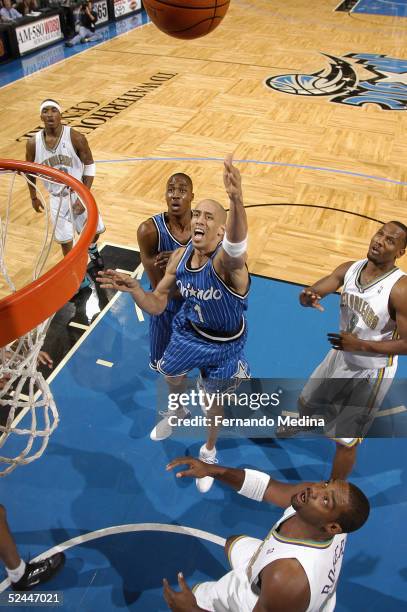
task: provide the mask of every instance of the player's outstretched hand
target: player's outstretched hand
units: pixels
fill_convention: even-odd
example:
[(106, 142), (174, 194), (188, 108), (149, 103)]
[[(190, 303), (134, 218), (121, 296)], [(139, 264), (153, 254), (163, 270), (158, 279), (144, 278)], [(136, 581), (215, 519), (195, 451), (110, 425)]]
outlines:
[(44, 209), (44, 205), (41, 200), (37, 197), (33, 197), (35, 198), (32, 198), (32, 205), (35, 211), (38, 212), (42, 212)]
[(319, 300), (322, 300), (321, 296), (316, 293), (310, 289), (304, 288), (299, 295), (299, 299), (302, 306), (307, 307), (311, 307), (317, 309), (322, 312), (324, 309), (322, 305), (320, 304)]
[(154, 265), (165, 271), (168, 262), (173, 252), (174, 251), (163, 251), (159, 253), (158, 253), (155, 259)]
[(237, 167), (233, 166), (233, 160), (232, 155), (226, 157), (224, 161), (224, 170), (223, 174), (224, 184), (226, 191), (229, 197), (232, 201), (238, 202), (242, 202), (242, 197), (241, 176), (239, 171)]
[(100, 283), (102, 288), (119, 290), (125, 292), (132, 292), (138, 285), (138, 281), (127, 274), (119, 272), (109, 269), (105, 270), (99, 271), (96, 279), (98, 283)]
[(185, 456), (183, 457), (179, 457), (173, 460), (167, 465), (166, 470), (169, 471), (178, 466), (187, 465), (189, 469), (180, 471), (175, 474), (177, 478), (189, 477), (198, 478), (202, 478), (210, 475), (210, 471), (212, 466), (197, 459), (189, 456)]
[(180, 592), (175, 591), (170, 587), (166, 578), (163, 579), (163, 592), (164, 598), (170, 610), (174, 612), (192, 612), (201, 610), (197, 604), (196, 598), (187, 584), (181, 572), (178, 572), (178, 583), (181, 590)]

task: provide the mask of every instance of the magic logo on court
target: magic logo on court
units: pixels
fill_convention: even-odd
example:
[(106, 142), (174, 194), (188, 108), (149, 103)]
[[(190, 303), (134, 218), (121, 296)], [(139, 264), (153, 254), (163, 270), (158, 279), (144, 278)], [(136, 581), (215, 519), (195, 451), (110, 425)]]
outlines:
[(399, 59), (377, 54), (358, 54), (352, 53), (339, 57), (322, 53), (328, 64), (325, 68), (311, 74), (293, 73), (268, 77), (265, 81), (266, 87), (286, 94), (306, 96), (329, 97), (329, 101), (348, 105), (361, 107), (366, 104), (375, 104), (384, 110), (391, 110), (396, 111), (407, 110), (407, 60)]

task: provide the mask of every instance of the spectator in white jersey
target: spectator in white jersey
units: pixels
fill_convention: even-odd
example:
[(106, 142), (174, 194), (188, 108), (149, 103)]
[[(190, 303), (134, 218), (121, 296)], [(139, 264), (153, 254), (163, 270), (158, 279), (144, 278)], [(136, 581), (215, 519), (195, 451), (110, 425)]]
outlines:
[(226, 540), (225, 551), (232, 569), (217, 581), (198, 583), (191, 592), (182, 574), (177, 575), (181, 592), (175, 592), (164, 578), (164, 596), (169, 607), (174, 612), (321, 612), (331, 612), (335, 609), (337, 585), (342, 563), (347, 534), (361, 528), (369, 516), (369, 503), (365, 495), (354, 485), (342, 480), (314, 483), (287, 484), (272, 479), (265, 473), (249, 469), (237, 469), (207, 464), (190, 457), (180, 457), (168, 463), (167, 470), (186, 464), (189, 468), (179, 472), (176, 477), (213, 478), (235, 489), (239, 494), (259, 502), (268, 502), (285, 509), (283, 516), (278, 520), (264, 540), (242, 535), (231, 536)]
[[(371, 240), (366, 258), (355, 262), (346, 262), (310, 287), (303, 289), (300, 294), (300, 302), (302, 306), (324, 310), (320, 303), (320, 299), (342, 287), (340, 307), (340, 332), (327, 334), (332, 348), (320, 365), (314, 370), (299, 399), (299, 409), (302, 416), (323, 413), (327, 418), (326, 434), (336, 441), (336, 451), (330, 478), (347, 478), (355, 464), (357, 447), (369, 429), (391, 385), (397, 369), (397, 356), (407, 354), (407, 275), (395, 265), (396, 260), (405, 254), (407, 239), (407, 226), (398, 221), (390, 221), (381, 226)], [(289, 428), (283, 435), (290, 435)], [(335, 435), (340, 427), (341, 433)]]
[[(27, 142), (26, 151), (26, 160), (49, 166), (63, 171), (84, 183), (87, 188), (91, 188), (96, 172), (96, 167), (89, 145), (85, 136), (76, 130), (62, 124), (61, 106), (55, 100), (47, 99), (42, 102), (40, 108), (41, 119), (44, 123), (44, 129), (38, 132)], [(85, 225), (87, 217), (85, 207), (73, 196), (65, 195), (60, 186), (44, 180), (44, 186), (50, 193), (50, 208), (52, 220), (56, 223), (55, 234), (55, 240), (60, 244), (64, 257), (72, 248), (73, 244), (74, 232), (80, 233)], [(97, 248), (97, 241), (100, 234), (106, 230), (101, 217), (99, 214), (97, 232), (88, 250), (89, 256), (94, 267), (100, 269), (104, 268), (104, 262)], [(37, 193), (35, 177), (31, 177), (32, 184), (28, 184), (31, 199), (34, 210), (39, 213), (45, 208)], [(82, 283), (81, 288), (87, 287), (90, 283), (87, 275)]]
[(91, 0), (82, 2), (79, 14), (79, 32), (71, 40), (66, 42), (64, 46), (71, 47), (80, 42), (81, 43), (94, 42), (102, 39), (103, 38), (100, 34), (96, 34), (97, 12), (94, 8)]

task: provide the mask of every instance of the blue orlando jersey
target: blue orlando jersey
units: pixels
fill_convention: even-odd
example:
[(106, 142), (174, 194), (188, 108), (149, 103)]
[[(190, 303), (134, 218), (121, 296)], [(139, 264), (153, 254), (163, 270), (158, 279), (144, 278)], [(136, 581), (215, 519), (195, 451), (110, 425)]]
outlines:
[(190, 239), (186, 244), (184, 244), (178, 241), (171, 233), (166, 223), (165, 218), (165, 213), (160, 213), (151, 217), (156, 227), (158, 236), (158, 253), (165, 251), (173, 251), (190, 243)]
[(248, 303), (247, 297), (248, 291), (243, 297), (232, 291), (217, 274), (213, 265), (213, 260), (218, 248), (204, 265), (196, 269), (191, 268), (191, 260), (193, 252), (193, 245), (189, 244), (177, 267), (176, 274), (176, 284), (178, 289), (185, 301), (182, 313), (197, 333), (208, 339), (222, 342), (236, 339), (244, 333), (246, 325), (244, 314)]
[[(158, 245), (157, 252), (160, 253), (164, 251), (173, 251), (186, 245), (178, 241), (171, 233), (165, 221), (165, 213), (160, 213), (151, 217), (156, 228), (158, 237)], [(166, 309), (173, 312), (177, 312), (184, 302), (179, 299), (172, 299), (168, 301)], [(190, 244), (190, 239), (186, 244)]]

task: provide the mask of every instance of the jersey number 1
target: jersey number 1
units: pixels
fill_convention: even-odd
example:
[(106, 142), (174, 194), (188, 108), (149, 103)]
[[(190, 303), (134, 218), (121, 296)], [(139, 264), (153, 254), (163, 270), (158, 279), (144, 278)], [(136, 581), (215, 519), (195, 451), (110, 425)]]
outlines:
[(204, 323), (204, 318), (203, 320), (202, 312), (201, 308), (199, 304), (195, 304), (194, 306), (194, 310), (198, 313), (198, 315), (200, 322)]

